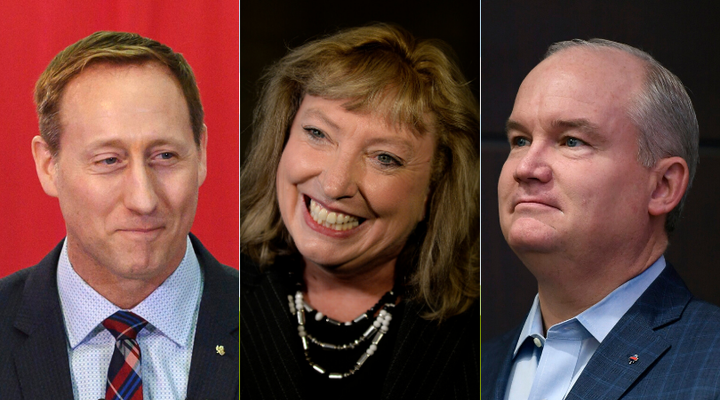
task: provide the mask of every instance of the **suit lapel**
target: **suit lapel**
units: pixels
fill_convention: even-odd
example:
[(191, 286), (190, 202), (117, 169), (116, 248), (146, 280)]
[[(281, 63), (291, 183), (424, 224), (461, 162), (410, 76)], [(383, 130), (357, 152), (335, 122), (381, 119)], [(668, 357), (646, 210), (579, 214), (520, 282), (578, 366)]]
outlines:
[[(676, 322), (692, 296), (672, 266), (668, 264), (661, 274), (623, 317), (611, 331), (590, 360), (568, 395), (566, 399), (618, 399), (629, 389), (634, 382), (672, 346), (654, 330), (662, 326)], [(631, 363), (629, 357), (638, 356), (637, 361)]]
[[(25, 284), (23, 295), (14, 324), (15, 328), (27, 335), (27, 339), (13, 352), (13, 358), (24, 399), (73, 398), (71, 379), (67, 349), (67, 341), (56, 282), (56, 270), (62, 242), (32, 270)], [(53, 366), (46, 369), (42, 366)]]
[[(239, 353), (239, 328), (234, 299), (239, 295), (237, 281), (228, 278), (228, 273), (222, 270), (230, 268), (220, 265), (192, 234), (191, 240), (201, 266), (203, 267), (205, 281), (195, 336), (187, 394), (187, 399), (233, 399), (238, 397)], [(216, 346), (222, 346), (221, 350)]]

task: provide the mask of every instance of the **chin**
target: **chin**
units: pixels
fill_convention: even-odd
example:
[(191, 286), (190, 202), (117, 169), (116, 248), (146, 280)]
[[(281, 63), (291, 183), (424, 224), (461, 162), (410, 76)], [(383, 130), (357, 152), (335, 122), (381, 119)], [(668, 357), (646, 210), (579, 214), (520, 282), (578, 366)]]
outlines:
[(314, 251), (310, 249), (298, 247), (298, 250), (304, 259), (324, 268), (330, 270), (334, 270), (348, 261), (343, 258), (329, 255), (327, 250), (323, 251)]
[(166, 267), (167, 261), (162, 260), (163, 257), (159, 257), (153, 254), (136, 254), (121, 256), (116, 258), (114, 269), (118, 275), (128, 279), (143, 279), (152, 278), (158, 275), (163, 271), (167, 269)]
[(526, 253), (530, 252), (539, 253), (548, 253), (557, 249), (558, 245), (557, 231), (553, 228), (536, 220), (530, 221), (515, 221), (507, 231), (503, 230), (507, 243), (515, 253)]

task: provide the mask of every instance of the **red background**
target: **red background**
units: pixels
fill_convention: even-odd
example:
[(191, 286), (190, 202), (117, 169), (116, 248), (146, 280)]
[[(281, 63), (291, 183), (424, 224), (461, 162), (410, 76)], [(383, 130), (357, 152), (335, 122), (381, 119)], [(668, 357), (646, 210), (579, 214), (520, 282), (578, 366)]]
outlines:
[(32, 94), (35, 82), (52, 58), (65, 47), (98, 30), (132, 31), (164, 43), (184, 55), (194, 70), (199, 86), (208, 128), (208, 177), (201, 188), (197, 214), (192, 230), (220, 262), (238, 268), (239, 260), (238, 162), (239, 102), (238, 93), (239, 13), (237, 0), (153, 0), (59, 1), (28, 0), (24, 1), (0, 1), (0, 142), (0, 277), (37, 263), (65, 236), (65, 228), (57, 200), (46, 195), (39, 184), (32, 159), (30, 144), (38, 129)]

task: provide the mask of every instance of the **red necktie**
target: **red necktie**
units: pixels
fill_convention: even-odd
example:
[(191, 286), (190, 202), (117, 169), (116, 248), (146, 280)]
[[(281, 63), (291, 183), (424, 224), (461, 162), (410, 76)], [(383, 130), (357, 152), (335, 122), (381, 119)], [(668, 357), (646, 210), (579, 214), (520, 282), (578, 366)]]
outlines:
[(125, 311), (118, 311), (102, 322), (103, 326), (110, 331), (116, 340), (115, 346), (108, 372), (105, 400), (143, 400), (143, 393), (141, 371), (141, 359), (140, 348), (136, 339), (138, 332), (144, 328), (147, 323), (143, 318), (131, 312)]

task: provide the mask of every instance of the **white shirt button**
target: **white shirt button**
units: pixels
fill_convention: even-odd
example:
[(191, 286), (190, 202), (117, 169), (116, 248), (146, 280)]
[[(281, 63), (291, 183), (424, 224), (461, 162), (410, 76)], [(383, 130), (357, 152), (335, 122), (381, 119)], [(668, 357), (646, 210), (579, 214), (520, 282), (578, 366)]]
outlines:
[(540, 339), (538, 338), (534, 338), (533, 341), (536, 347), (540, 348), (541, 346), (542, 348), (542, 343)]

